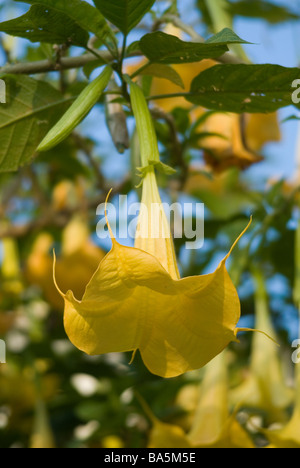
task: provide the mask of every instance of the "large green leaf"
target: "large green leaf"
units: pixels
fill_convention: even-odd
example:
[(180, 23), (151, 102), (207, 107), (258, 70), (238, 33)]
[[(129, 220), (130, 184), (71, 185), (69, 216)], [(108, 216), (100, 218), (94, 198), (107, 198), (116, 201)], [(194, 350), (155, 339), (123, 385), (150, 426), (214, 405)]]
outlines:
[(6, 22), (0, 23), (0, 31), (1, 31), (13, 36), (22, 37), (26, 38), (33, 42), (42, 42), (56, 44), (61, 44), (66, 43), (86, 47), (90, 35), (68, 16), (50, 8), (40, 5), (34, 5), (26, 14), (18, 18)]
[(67, 101), (63, 98), (62, 94), (45, 82), (37, 81), (29, 77), (23, 76), (14, 76), (8, 75), (3, 77), (6, 84), (7, 95), (6, 96), (7, 104), (0, 104), (0, 172), (7, 172), (14, 171), (27, 163), (34, 157), (36, 148), (40, 142), (57, 120), (63, 114), (67, 107)]
[(218, 65), (203, 72), (195, 78), (192, 83), (190, 93), (187, 97), (187, 100), (193, 103), (204, 107), (208, 109), (240, 113), (246, 112), (253, 113), (264, 113), (273, 112), (283, 107), (293, 105), (292, 94), (295, 90), (292, 86), (293, 82), (300, 77), (300, 69), (296, 68), (287, 68), (276, 65), (245, 65)]
[(218, 34), (214, 36), (204, 43), (185, 42), (174, 36), (161, 32), (150, 33), (144, 36), (140, 41), (140, 49), (147, 57), (151, 62), (156, 63), (172, 64), (191, 63), (210, 58), (217, 58), (227, 52), (229, 44), (246, 43), (229, 29), (225, 29)]
[(95, 4), (100, 11), (110, 22), (116, 26), (126, 35), (139, 23), (144, 16), (151, 8), (155, 2), (155, 0), (94, 0)]
[(41, 5), (66, 15), (76, 23), (80, 27), (86, 31), (93, 33), (96, 36), (104, 43), (116, 47), (116, 39), (114, 34), (103, 16), (96, 8), (84, 1), (80, 0), (14, 0), (19, 1), (33, 5)]

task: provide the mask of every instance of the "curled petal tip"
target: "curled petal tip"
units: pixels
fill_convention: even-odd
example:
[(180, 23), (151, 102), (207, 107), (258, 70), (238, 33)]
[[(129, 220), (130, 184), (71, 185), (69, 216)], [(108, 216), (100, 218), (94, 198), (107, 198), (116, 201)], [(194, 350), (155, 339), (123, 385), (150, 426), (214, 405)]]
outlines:
[(54, 284), (57, 290), (62, 297), (65, 298), (65, 294), (61, 291), (57, 283), (56, 278), (56, 265), (57, 261), (56, 256), (55, 249), (53, 249), (53, 278)]
[(232, 246), (229, 252), (224, 259), (222, 263), (224, 263), (228, 260), (232, 253), (235, 248), (241, 239), (245, 234), (247, 232), (251, 225), (253, 220), (253, 216), (251, 214), (249, 223), (236, 240)]

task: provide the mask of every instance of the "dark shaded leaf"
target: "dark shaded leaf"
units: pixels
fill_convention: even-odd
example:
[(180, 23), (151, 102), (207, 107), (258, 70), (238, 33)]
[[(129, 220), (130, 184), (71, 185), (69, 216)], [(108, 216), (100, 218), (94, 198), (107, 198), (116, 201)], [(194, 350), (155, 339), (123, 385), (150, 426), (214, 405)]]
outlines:
[(96, 6), (105, 17), (121, 31), (126, 35), (141, 21), (144, 16), (151, 8), (155, 2), (155, 0), (93, 0)]
[(203, 72), (195, 78), (192, 83), (190, 95), (187, 96), (187, 100), (195, 104), (200, 105), (208, 109), (240, 113), (246, 112), (251, 113), (264, 113), (273, 112), (283, 107), (293, 105), (292, 98), (293, 89), (292, 84), (300, 75), (300, 70), (297, 68), (287, 68), (276, 65), (245, 65), (218, 65)]
[(164, 64), (150, 64), (147, 68), (143, 69), (140, 73), (140, 75), (148, 75), (154, 77), (165, 79), (184, 89), (184, 84), (181, 77), (180, 76), (176, 70), (168, 65)]
[(191, 63), (203, 60), (209, 58), (216, 58), (228, 51), (228, 47), (223, 44), (193, 43), (189, 42), (185, 42), (174, 36), (161, 32), (156, 32), (145, 35), (140, 41), (140, 49), (147, 57), (151, 62), (156, 63), (172, 64)]
[(227, 45), (241, 43), (248, 43), (237, 36), (234, 32), (227, 28), (226, 28), (203, 43), (185, 42), (174, 36), (161, 32), (150, 33), (144, 36), (140, 41), (140, 48), (150, 61), (154, 63), (174, 64), (187, 63), (191, 63), (210, 58), (217, 58), (219, 57), (228, 51)]
[(70, 18), (80, 27), (86, 31), (93, 33), (96, 36), (104, 43), (113, 47), (116, 49), (116, 39), (114, 34), (101, 13), (96, 8), (84, 1), (80, 0), (17, 0), (33, 5), (40, 5), (66, 15)]
[(37, 81), (29, 77), (23, 76), (19, 77), (9, 75), (4, 77), (7, 90), (7, 103), (0, 106), (0, 172), (8, 172), (17, 170), (20, 167), (30, 162), (39, 143), (53, 125), (66, 109), (68, 101), (63, 98), (62, 94), (45, 82)]
[(89, 33), (75, 23), (71, 18), (64, 14), (40, 5), (35, 5), (24, 15), (20, 17), (0, 24), (0, 31), (4, 32), (10, 35), (29, 39), (32, 42), (40, 42), (56, 44), (60, 44), (67, 43), (85, 47), (89, 39)]

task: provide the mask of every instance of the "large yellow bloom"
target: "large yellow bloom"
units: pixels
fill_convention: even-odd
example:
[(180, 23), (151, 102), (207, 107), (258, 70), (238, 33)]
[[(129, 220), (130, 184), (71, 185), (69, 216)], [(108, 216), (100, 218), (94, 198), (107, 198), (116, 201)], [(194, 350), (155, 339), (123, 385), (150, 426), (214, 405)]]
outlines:
[[(140, 138), (144, 178), (143, 183), (143, 206), (138, 224), (138, 232), (135, 249), (120, 245), (112, 236), (112, 249), (100, 264), (95, 274), (87, 286), (82, 300), (78, 300), (70, 290), (67, 294), (61, 293), (65, 302), (65, 329), (72, 343), (81, 350), (91, 355), (139, 350), (146, 366), (153, 373), (163, 377), (174, 377), (191, 370), (200, 368), (216, 356), (232, 341), (236, 341), (237, 327), (240, 316), (240, 303), (237, 292), (226, 270), (227, 255), (213, 274), (203, 276), (180, 279), (170, 229), (161, 202), (155, 177), (154, 166), (159, 163), (158, 147), (153, 124), (142, 92), (137, 85), (132, 84), (131, 91), (132, 103)], [(160, 234), (154, 239), (150, 231), (154, 228)]]

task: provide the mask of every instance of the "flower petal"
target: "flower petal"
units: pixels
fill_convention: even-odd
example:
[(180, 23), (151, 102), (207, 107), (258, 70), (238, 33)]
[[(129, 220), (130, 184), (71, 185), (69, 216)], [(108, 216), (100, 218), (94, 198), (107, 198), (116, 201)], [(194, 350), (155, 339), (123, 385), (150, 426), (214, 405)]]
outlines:
[(63, 296), (65, 301), (65, 330), (74, 345), (88, 354), (95, 355), (113, 352), (124, 352), (139, 349), (145, 364), (152, 373), (165, 377), (174, 377), (188, 371), (202, 367), (225, 348), (232, 341), (236, 341), (235, 328), (240, 316), (240, 302), (235, 288), (230, 279), (223, 260), (214, 274), (174, 281), (154, 256), (137, 249), (122, 246), (114, 241), (112, 250), (101, 263), (97, 271), (87, 287), (82, 302), (75, 299), (72, 291)]

